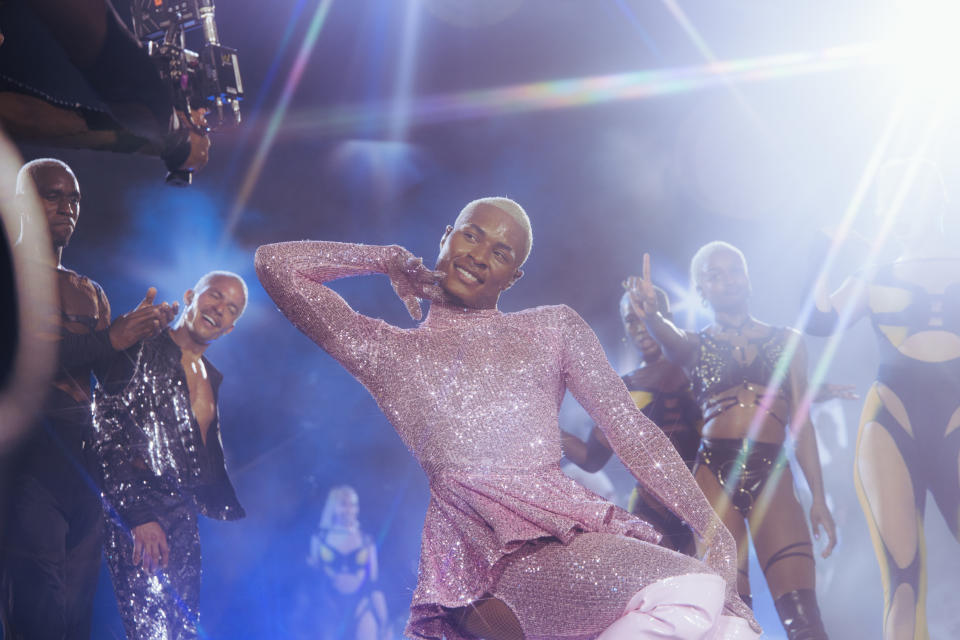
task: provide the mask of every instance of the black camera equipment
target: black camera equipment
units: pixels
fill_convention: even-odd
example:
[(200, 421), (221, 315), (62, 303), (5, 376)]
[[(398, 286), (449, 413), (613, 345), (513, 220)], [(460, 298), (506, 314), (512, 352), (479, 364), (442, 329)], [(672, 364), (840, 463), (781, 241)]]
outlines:
[[(175, 109), (187, 120), (174, 127), (161, 155), (169, 171), (166, 182), (181, 185), (191, 184), (192, 171), (179, 169), (190, 155), (189, 134), (194, 121), (194, 112), (199, 109), (206, 109), (207, 131), (240, 124), (241, 119), (240, 102), (244, 96), (236, 50), (221, 45), (215, 20), (215, 5), (213, 0), (131, 0), (131, 16), (134, 33), (158, 68), (161, 76), (171, 86)], [(191, 50), (188, 38), (198, 41)]]

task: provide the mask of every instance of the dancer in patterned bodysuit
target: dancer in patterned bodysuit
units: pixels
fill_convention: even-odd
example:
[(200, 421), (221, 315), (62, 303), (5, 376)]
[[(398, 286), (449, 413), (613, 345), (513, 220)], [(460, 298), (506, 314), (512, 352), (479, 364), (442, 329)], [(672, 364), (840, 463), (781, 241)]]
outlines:
[[(432, 494), (423, 530), (418, 590), (414, 593), (408, 633), (420, 639), (507, 638), (755, 638), (753, 615), (736, 594), (736, 547), (668, 439), (638, 410), (617, 374), (612, 370), (593, 331), (567, 306), (548, 306), (503, 315), (496, 307), (499, 295), (518, 279), (530, 246), (529, 222), (519, 205), (507, 199), (491, 198), (470, 203), (443, 236), (436, 271), (428, 270), (405, 249), (326, 242), (292, 242), (259, 247), (255, 264), (262, 284), (287, 317), (365, 385), (428, 475)], [(693, 528), (707, 551), (704, 562), (659, 547), (654, 527), (586, 491), (560, 471), (559, 405), (568, 388), (602, 428), (612, 446), (641, 483)], [(435, 300), (424, 323), (409, 331), (357, 313), (324, 283), (346, 276), (386, 273), (415, 318), (420, 316), (417, 297)]]
[[(859, 499), (869, 526), (883, 586), (883, 640), (926, 640), (931, 637), (926, 618), (926, 578), (927, 552), (923, 527), (928, 490), (954, 538), (960, 540), (960, 322), (960, 255), (957, 250), (960, 228), (945, 193), (938, 168), (928, 161), (915, 158), (887, 162), (880, 170), (877, 183), (877, 213), (894, 221), (891, 232), (902, 245), (899, 257), (892, 263), (872, 264), (852, 275), (833, 295), (818, 291), (817, 309), (806, 329), (810, 334), (828, 335), (868, 317), (879, 343), (879, 371), (864, 401), (855, 453), (854, 478)], [(931, 552), (934, 563), (940, 553), (956, 553), (953, 549)]]

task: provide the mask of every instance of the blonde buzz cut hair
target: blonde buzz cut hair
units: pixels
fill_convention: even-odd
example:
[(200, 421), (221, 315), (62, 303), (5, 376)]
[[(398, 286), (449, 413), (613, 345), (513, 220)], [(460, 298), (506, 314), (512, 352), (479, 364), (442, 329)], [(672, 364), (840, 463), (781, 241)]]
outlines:
[(458, 227), (464, 217), (470, 213), (474, 208), (480, 205), (490, 205), (508, 214), (519, 224), (526, 234), (527, 238), (527, 243), (520, 262), (518, 266), (522, 266), (529, 256), (532, 249), (533, 239), (531, 223), (526, 212), (520, 204), (508, 197), (483, 197), (469, 202), (458, 215), (454, 223), (454, 227)]
[(745, 256), (742, 251), (733, 245), (727, 242), (718, 240), (707, 243), (697, 250), (692, 259), (690, 265), (690, 276), (692, 285), (699, 288), (703, 269), (706, 262), (712, 254), (719, 250), (724, 250), (729, 251), (737, 255), (740, 259), (744, 267), (744, 272), (747, 273), (747, 264)]
[[(17, 174), (15, 192), (18, 195), (25, 195), (31, 187), (36, 185), (36, 174), (44, 168), (55, 167), (63, 169), (76, 180), (76, 177), (71, 167), (65, 161), (50, 157), (45, 157), (30, 161), (21, 166)], [(28, 183), (28, 179), (32, 181), (32, 184)]]

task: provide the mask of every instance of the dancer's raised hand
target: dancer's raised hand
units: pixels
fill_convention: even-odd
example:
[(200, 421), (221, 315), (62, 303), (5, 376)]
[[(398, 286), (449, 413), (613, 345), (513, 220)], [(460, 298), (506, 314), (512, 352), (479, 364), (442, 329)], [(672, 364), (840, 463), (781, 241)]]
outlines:
[(636, 314), (642, 318), (649, 314), (657, 313), (658, 303), (654, 286), (651, 277), (650, 257), (649, 253), (644, 253), (642, 276), (631, 276), (623, 282), (623, 287), (628, 293), (631, 306)]
[(423, 299), (435, 301), (441, 299), (443, 295), (443, 291), (439, 284), (445, 276), (444, 272), (435, 271), (428, 268), (423, 264), (423, 260), (402, 247), (396, 246), (394, 254), (389, 261), (387, 274), (396, 293), (403, 302), (412, 318), (419, 321), (423, 316), (419, 301)]
[(149, 287), (142, 302), (133, 310), (116, 318), (110, 326), (108, 335), (112, 346), (117, 350), (124, 350), (145, 339), (156, 335), (165, 329), (176, 316), (179, 307), (178, 302), (154, 304), (157, 291), (155, 287)]

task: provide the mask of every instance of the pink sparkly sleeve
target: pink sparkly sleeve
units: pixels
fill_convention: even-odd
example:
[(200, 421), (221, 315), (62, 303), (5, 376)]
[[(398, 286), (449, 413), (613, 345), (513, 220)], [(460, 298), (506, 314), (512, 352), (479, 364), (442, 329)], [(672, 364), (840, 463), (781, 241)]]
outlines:
[(610, 365), (595, 333), (576, 312), (567, 307), (562, 307), (563, 339), (563, 368), (566, 386), (599, 426), (609, 441), (612, 448), (639, 482), (693, 529), (699, 538), (710, 547), (705, 562), (736, 588), (736, 547), (732, 537), (715, 513), (672, 444), (662, 431), (637, 408), (623, 382)]
[(343, 277), (386, 272), (386, 264), (397, 247), (363, 245), (332, 242), (298, 241), (265, 245), (258, 248), (255, 257), (256, 272), (264, 288), (285, 316), (299, 329), (339, 362), (352, 374), (365, 384), (371, 380), (376, 370), (380, 333), (388, 324), (355, 312), (341, 296), (323, 284)]

